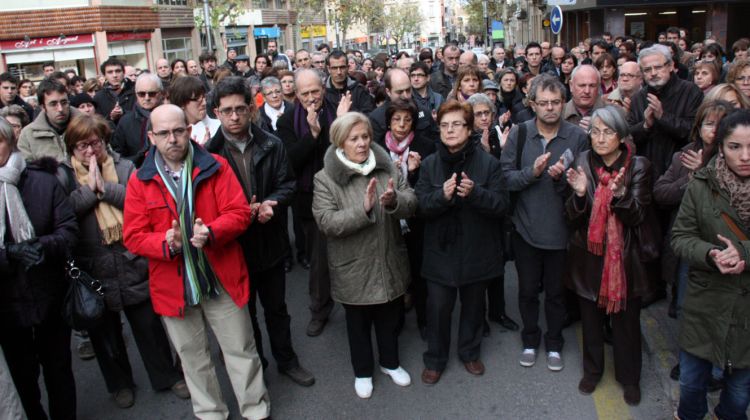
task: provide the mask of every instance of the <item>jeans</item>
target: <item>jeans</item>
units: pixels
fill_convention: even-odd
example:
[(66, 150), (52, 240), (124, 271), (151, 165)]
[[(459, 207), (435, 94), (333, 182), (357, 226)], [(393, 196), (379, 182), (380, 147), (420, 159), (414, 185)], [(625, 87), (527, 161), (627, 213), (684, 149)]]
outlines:
[[(703, 419), (707, 412), (707, 402), (706, 397), (708, 381), (712, 370), (712, 364), (708, 361), (695, 356), (685, 351), (680, 351), (680, 399), (677, 413), (681, 420), (698, 420)], [(723, 420), (747, 419), (746, 413), (750, 399), (750, 369), (734, 369), (731, 374), (725, 374), (725, 387), (721, 392), (719, 404), (715, 408), (714, 413), (717, 417)]]

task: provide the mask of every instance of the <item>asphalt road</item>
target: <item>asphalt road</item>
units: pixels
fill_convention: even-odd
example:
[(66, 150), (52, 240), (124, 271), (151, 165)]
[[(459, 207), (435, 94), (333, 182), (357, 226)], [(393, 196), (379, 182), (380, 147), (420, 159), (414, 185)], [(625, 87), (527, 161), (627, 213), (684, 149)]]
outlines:
[[(312, 339), (304, 334), (308, 319), (307, 272), (296, 266), (287, 278), (287, 300), (292, 320), (292, 335), (296, 351), (302, 364), (316, 375), (316, 384), (309, 388), (300, 387), (277, 372), (272, 356), (265, 376), (271, 397), (272, 415), (275, 419), (437, 419), (450, 418), (473, 419), (645, 419), (654, 420), (671, 418), (672, 410), (645, 353), (641, 385), (643, 398), (639, 407), (629, 407), (623, 401), (621, 388), (613, 379), (611, 348), (607, 350), (607, 372), (593, 395), (583, 397), (576, 388), (582, 373), (580, 350), (580, 322), (565, 330), (564, 371), (553, 373), (547, 369), (543, 354), (539, 357), (537, 365), (531, 368), (521, 367), (517, 361), (521, 350), (521, 342), (519, 333), (502, 332), (493, 323), (491, 334), (482, 344), (482, 359), (486, 366), (486, 374), (476, 378), (465, 370), (455, 354), (455, 341), (452, 342), (451, 360), (439, 383), (430, 387), (421, 384), (422, 354), (426, 346), (419, 337), (413, 312), (409, 313), (400, 342), (401, 365), (412, 375), (412, 386), (401, 388), (379, 372), (375, 374), (373, 396), (368, 400), (358, 399), (353, 388), (354, 377), (350, 363), (343, 308), (337, 305), (323, 334)], [(190, 402), (178, 399), (169, 392), (155, 392), (151, 390), (134, 342), (128, 337), (128, 347), (137, 385), (135, 405), (129, 409), (118, 409), (107, 392), (96, 362), (79, 360), (74, 352), (79, 419), (193, 419)], [(516, 274), (510, 263), (507, 267), (506, 295), (509, 315), (518, 322)], [(232, 418), (239, 418), (234, 397), (223, 366), (217, 363), (223, 393), (232, 411)], [(217, 360), (218, 348), (214, 345), (212, 356)]]

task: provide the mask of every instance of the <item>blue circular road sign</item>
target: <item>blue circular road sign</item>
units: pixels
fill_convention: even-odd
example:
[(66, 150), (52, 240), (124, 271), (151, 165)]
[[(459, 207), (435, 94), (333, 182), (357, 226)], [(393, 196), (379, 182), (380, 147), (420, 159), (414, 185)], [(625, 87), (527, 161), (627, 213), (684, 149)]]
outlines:
[(556, 5), (553, 8), (550, 14), (550, 25), (552, 33), (559, 34), (562, 28), (563, 24), (563, 14), (560, 6)]

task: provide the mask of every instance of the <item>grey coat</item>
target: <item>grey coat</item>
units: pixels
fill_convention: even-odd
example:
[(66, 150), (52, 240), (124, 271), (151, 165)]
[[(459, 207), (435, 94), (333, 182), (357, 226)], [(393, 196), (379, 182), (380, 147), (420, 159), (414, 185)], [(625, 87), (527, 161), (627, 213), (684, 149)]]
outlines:
[[(325, 155), (324, 168), (315, 175), (312, 211), (317, 225), (326, 237), (331, 280), (331, 295), (334, 300), (345, 304), (366, 305), (386, 303), (404, 294), (410, 280), (410, 269), (406, 246), (401, 233), (400, 220), (412, 216), (417, 208), (417, 200), (414, 192), (402, 178), (386, 151), (375, 143), (370, 143), (376, 159), (376, 168), (367, 176), (361, 175), (345, 166), (335, 154), (335, 146), (330, 146)], [(397, 193), (397, 205), (394, 209), (381, 208), (378, 201), (368, 214), (364, 210), (363, 201), (367, 185), (372, 177), (377, 178), (377, 197), (381, 195), (387, 187), (389, 178), (393, 178)]]
[(129, 178), (135, 170), (134, 164), (115, 152), (109, 152), (113, 157), (118, 178), (118, 183), (105, 182), (105, 194), (99, 198), (87, 185), (80, 185), (76, 180), (70, 159), (66, 160), (63, 173), (60, 177), (69, 195), (69, 200), (78, 220), (80, 231), (79, 241), (74, 251), (75, 259), (79, 267), (103, 283), (108, 310), (118, 311), (127, 306), (144, 302), (149, 298), (148, 277), (148, 260), (128, 252), (121, 242), (108, 245), (103, 244), (101, 235), (95, 213), (95, 209), (99, 202), (103, 201), (122, 210), (124, 206), (126, 187)]

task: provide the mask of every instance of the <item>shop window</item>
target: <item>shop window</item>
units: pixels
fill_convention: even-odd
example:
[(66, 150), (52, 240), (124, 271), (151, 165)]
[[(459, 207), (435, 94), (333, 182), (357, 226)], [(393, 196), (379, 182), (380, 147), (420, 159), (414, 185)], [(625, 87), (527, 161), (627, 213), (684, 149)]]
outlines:
[(286, 7), (285, 2), (286, 4), (285, 0), (275, 0), (274, 2), (275, 4), (275, 8), (278, 9), (285, 9)]
[(252, 4), (254, 9), (265, 9), (269, 8), (268, 1), (269, 0), (252, 0)]
[(169, 39), (162, 39), (163, 43), (164, 57), (170, 62), (175, 59), (180, 58), (185, 60), (192, 59), (192, 38), (171, 38)]

